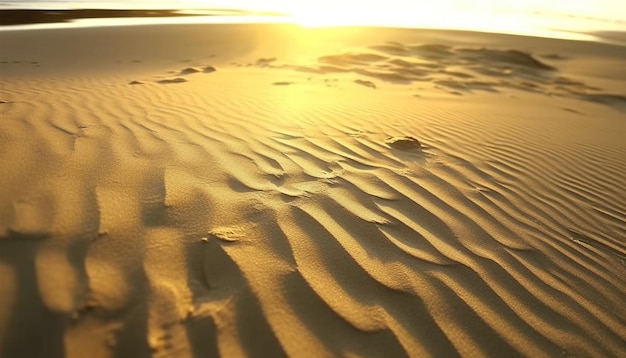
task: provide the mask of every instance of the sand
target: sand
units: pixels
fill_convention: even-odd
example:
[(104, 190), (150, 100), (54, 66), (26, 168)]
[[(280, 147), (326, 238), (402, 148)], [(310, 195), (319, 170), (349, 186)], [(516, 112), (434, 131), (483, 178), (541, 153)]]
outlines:
[(403, 357), (624, 356), (626, 341), (626, 73), (622, 70), (626, 49), (616, 45), (465, 32), (352, 28), (308, 29), (286, 25), (165, 25), (51, 30), (3, 31), (0, 39), (0, 357), (283, 357)]

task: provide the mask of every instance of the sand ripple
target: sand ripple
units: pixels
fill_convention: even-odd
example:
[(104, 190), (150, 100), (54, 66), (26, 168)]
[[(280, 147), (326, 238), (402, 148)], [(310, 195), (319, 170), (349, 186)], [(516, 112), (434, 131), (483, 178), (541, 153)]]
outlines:
[[(521, 103), (485, 111), (473, 103), (423, 102), (415, 110), (412, 97), (378, 95), (379, 89), (357, 98), (341, 92), (318, 92), (314, 103), (301, 96), (285, 102), (286, 91), (300, 91), (297, 86), (254, 85), (244, 88), (221, 70), (210, 75), (162, 80), (176, 85), (127, 86), (128, 82), (110, 83), (86, 80), (38, 83), (25, 81), (3, 97), (0, 150), (0, 167), (11, 169), (0, 177), (0, 274), (5, 279), (0, 300), (0, 341), (3, 353), (37, 357), (44, 351), (52, 356), (211, 356), (355, 356), (574, 356), (616, 357), (623, 353), (626, 331), (624, 299), (626, 295), (626, 191), (621, 183), (626, 176), (625, 143), (617, 134), (595, 139), (583, 136), (596, 124), (576, 118), (566, 129), (557, 122), (532, 120)], [(376, 54), (349, 54), (322, 57), (319, 61), (372, 77), (388, 79), (372, 72), (372, 62), (386, 62), (395, 76), (410, 76), (400, 69), (433, 70), (406, 57), (412, 53), (439, 60), (492, 61), (537, 72), (555, 70), (522, 52), (454, 48), (441, 45), (407, 46), (395, 43), (374, 47)], [(451, 81), (470, 86), (474, 78), (455, 68)], [(405, 149), (388, 138), (414, 138), (420, 148)], [(548, 115), (573, 116), (552, 107), (543, 110)]]

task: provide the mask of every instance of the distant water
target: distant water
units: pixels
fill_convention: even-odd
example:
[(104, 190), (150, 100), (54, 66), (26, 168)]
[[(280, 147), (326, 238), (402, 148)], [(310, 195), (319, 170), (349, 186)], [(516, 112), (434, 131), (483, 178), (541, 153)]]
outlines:
[(149, 0), (124, 1), (120, 0), (96, 1), (57, 0), (35, 1), (0, 1), (0, 9), (179, 9), (183, 10), (202, 9), (230, 9), (279, 12), (294, 16), (287, 18), (235, 18), (231, 17), (218, 19), (214, 17), (165, 19), (157, 18), (101, 20), (78, 20), (70, 24), (30, 25), (36, 27), (60, 27), (112, 25), (154, 23), (169, 23), (250, 21), (255, 22), (295, 22), (310, 26), (329, 25), (367, 25), (487, 31), (546, 37), (577, 39), (591, 39), (589, 34), (602, 32), (609, 33), (626, 32), (626, 0), (527, 0), (523, 2), (512, 0), (441, 0), (429, 2), (410, 0), (386, 0), (372, 1), (332, 0)]

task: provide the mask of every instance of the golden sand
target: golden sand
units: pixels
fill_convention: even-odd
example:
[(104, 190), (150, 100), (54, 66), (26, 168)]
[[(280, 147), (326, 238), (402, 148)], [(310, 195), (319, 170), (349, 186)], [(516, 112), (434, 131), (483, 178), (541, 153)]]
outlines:
[(307, 29), (283, 25), (167, 25), (153, 26), (0, 32), (0, 307), (0, 357), (194, 357), (284, 356), (476, 357), (549, 356), (617, 357), (624, 354), (626, 338), (626, 75), (622, 70), (626, 49), (614, 45), (463, 32), (378, 29)]

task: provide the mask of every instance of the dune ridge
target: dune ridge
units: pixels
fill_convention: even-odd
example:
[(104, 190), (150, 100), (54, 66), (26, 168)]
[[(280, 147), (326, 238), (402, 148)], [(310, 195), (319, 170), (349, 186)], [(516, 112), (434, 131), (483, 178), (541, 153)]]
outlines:
[[(413, 98), (415, 87), (377, 82), (376, 90), (354, 83), (363, 73), (305, 73), (284, 68), (271, 51), (262, 56), (221, 59), (207, 58), (152, 73), (144, 70), (116, 76), (78, 73), (73, 76), (1, 80), (0, 167), (9, 169), (0, 178), (0, 272), (5, 278), (0, 297), (0, 355), (85, 357), (204, 356), (388, 356), (621, 356), (626, 338), (626, 264), (626, 192), (621, 182), (626, 175), (623, 112), (617, 107), (566, 96), (554, 101), (534, 92), (510, 88), (459, 97), (429, 87)], [(406, 136), (419, 139), (420, 148), (393, 147), (387, 139)], [(523, 66), (543, 67), (519, 52), (505, 52), (522, 59)], [(164, 84), (170, 71), (188, 80)], [(430, 51), (449, 51), (450, 46), (429, 46)], [(214, 71), (185, 71), (214, 65)], [(563, 110), (563, 106), (582, 110), (579, 114)], [(255, 64), (239, 67), (229, 62)], [(315, 58), (332, 55), (321, 51)]]

